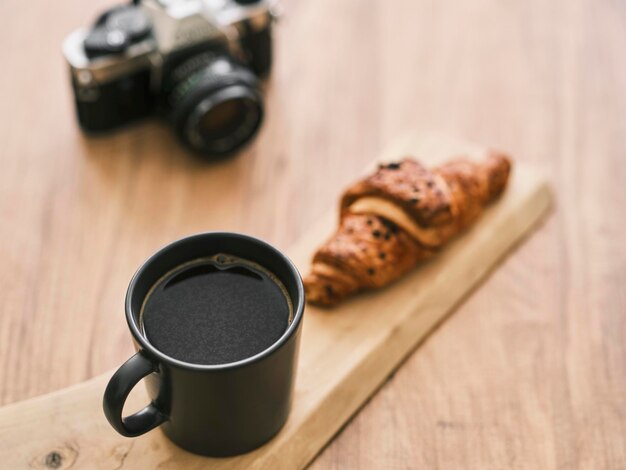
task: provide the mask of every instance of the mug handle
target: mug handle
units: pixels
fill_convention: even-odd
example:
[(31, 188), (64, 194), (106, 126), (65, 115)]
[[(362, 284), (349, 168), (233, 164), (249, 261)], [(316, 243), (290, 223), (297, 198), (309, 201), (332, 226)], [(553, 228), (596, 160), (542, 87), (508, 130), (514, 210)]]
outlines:
[(111, 378), (106, 388), (103, 399), (103, 407), (106, 418), (115, 430), (122, 435), (128, 437), (134, 437), (146, 433), (166, 421), (168, 417), (158, 409), (153, 401), (141, 410), (127, 417), (122, 417), (123, 407), (130, 392), (140, 380), (152, 373), (158, 371), (157, 363), (148, 358), (143, 351), (139, 351), (122, 365)]

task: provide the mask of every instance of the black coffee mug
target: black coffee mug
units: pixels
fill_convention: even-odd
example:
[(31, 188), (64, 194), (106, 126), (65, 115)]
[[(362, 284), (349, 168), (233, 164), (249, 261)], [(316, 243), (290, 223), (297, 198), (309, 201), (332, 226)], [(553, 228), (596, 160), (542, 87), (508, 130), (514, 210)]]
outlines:
[[(246, 452), (258, 447), (273, 437), (284, 425), (291, 406), (304, 304), (304, 291), (301, 277), (292, 262), (278, 250), (263, 241), (242, 234), (217, 232), (194, 235), (177, 241), (163, 248), (146, 261), (134, 276), (128, 288), (125, 305), (127, 323), (132, 335), (137, 353), (119, 368), (111, 379), (104, 394), (103, 407), (109, 423), (122, 435), (132, 437), (140, 435), (160, 426), (167, 437), (182, 448), (195, 453), (213, 456), (228, 456)], [(228, 253), (256, 263), (268, 269), (282, 281), (293, 303), (293, 319), (282, 336), (267, 349), (251, 357), (232, 363), (216, 365), (201, 365), (184, 362), (168, 356), (152, 346), (141, 331), (139, 315), (142, 304), (151, 287), (166, 273), (185, 262), (219, 253)], [(141, 379), (145, 380), (151, 403), (137, 413), (122, 418), (123, 406), (130, 391)]]

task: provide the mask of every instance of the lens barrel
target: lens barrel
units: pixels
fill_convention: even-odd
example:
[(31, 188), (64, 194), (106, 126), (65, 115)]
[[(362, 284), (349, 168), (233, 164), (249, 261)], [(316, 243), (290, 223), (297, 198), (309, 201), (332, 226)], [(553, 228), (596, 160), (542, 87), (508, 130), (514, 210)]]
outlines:
[(249, 70), (236, 63), (233, 59), (225, 55), (207, 53), (183, 63), (174, 70), (169, 78), (173, 85), (167, 99), (170, 117), (178, 136), (187, 146), (201, 154), (211, 157), (218, 157), (230, 155), (249, 143), (259, 129), (263, 116), (263, 104), (257, 77)]

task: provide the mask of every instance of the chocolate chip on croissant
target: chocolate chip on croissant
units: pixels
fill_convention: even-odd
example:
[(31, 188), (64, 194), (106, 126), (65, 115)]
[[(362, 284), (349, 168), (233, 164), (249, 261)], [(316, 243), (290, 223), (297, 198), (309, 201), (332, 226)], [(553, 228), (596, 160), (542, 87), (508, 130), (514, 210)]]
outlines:
[(485, 205), (501, 194), (507, 182), (511, 164), (507, 156), (496, 151), (488, 151), (480, 161), (460, 158), (430, 169), (413, 159), (406, 158), (398, 162), (380, 165), (377, 171), (349, 187), (341, 198), (339, 226), (336, 233), (314, 254), (311, 271), (304, 281), (308, 302), (330, 307), (360, 290), (379, 288), (390, 283), (410, 270), (422, 260), (431, 256), (453, 237), (473, 222), (480, 214)]

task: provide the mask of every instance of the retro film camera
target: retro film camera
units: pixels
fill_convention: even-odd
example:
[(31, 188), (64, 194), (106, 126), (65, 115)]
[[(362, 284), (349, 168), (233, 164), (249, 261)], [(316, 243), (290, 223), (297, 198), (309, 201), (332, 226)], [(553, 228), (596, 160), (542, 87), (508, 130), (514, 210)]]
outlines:
[(185, 145), (202, 154), (215, 157), (232, 154), (251, 141), (263, 120), (263, 100), (260, 80), (269, 74), (271, 66), (271, 32), (274, 16), (267, 0), (144, 0), (132, 4), (117, 6), (103, 13), (91, 28), (77, 30), (67, 37), (63, 46), (64, 54), (70, 66), (72, 83), (79, 123), (85, 132), (96, 133), (113, 129), (140, 118), (156, 114), (165, 118)]

